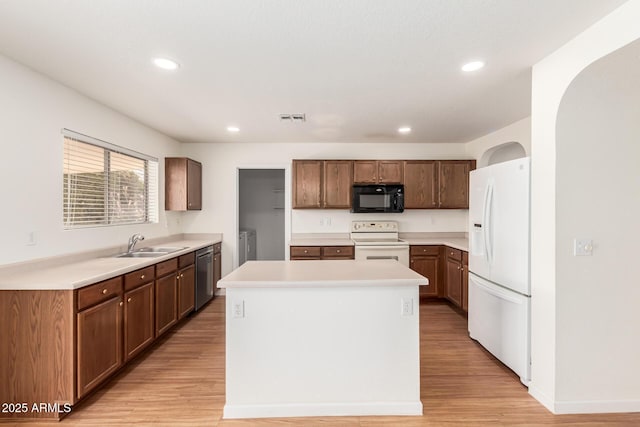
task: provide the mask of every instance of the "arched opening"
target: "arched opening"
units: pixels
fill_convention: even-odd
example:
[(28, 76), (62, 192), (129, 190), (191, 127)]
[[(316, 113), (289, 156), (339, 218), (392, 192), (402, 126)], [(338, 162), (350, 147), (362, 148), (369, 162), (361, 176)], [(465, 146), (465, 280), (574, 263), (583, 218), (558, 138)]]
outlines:
[(522, 144), (516, 141), (510, 141), (493, 147), (484, 152), (478, 162), (478, 167), (483, 167), (499, 163), (524, 157), (526, 157), (526, 151)]

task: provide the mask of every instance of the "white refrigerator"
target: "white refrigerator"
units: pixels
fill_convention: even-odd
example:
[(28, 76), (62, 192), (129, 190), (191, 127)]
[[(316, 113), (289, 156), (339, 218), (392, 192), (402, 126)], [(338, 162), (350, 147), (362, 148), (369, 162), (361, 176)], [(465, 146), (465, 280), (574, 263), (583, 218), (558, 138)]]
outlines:
[(478, 342), (519, 376), (523, 384), (528, 385), (530, 378), (530, 305), (531, 301), (530, 278), (530, 158), (521, 158), (474, 170), (470, 173), (469, 214), (469, 289), (468, 328), (470, 337)]

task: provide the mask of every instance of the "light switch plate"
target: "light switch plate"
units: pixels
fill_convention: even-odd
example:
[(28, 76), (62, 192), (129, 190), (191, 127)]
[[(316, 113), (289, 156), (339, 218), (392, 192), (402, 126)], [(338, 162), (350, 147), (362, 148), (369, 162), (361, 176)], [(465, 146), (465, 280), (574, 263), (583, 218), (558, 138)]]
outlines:
[(584, 238), (574, 238), (574, 256), (593, 256), (593, 243), (592, 239)]

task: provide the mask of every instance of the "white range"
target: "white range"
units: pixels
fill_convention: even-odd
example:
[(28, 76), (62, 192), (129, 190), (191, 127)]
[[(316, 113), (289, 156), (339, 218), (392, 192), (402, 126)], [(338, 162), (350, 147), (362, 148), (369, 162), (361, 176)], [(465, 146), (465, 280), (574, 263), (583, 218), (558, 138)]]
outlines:
[(406, 267), (409, 267), (409, 243), (399, 239), (399, 229), (397, 221), (352, 221), (350, 236), (355, 245), (355, 260), (369, 260), (392, 259), (396, 260)]

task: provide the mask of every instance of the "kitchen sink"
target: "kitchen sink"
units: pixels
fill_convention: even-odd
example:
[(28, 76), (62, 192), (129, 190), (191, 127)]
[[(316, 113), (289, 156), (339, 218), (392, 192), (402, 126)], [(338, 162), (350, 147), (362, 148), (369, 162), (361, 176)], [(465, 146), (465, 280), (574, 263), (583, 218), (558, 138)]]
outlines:
[(138, 251), (134, 252), (121, 254), (114, 256), (117, 258), (150, 258), (162, 256), (167, 254), (167, 252), (143, 252)]
[(170, 253), (181, 250), (187, 248), (185, 247), (145, 247), (137, 250), (136, 252), (154, 252), (152, 253), (159, 252)]
[(117, 258), (149, 258), (158, 257), (174, 252), (187, 248), (185, 247), (144, 247), (131, 252), (121, 254), (114, 256)]

